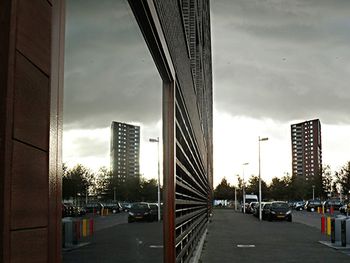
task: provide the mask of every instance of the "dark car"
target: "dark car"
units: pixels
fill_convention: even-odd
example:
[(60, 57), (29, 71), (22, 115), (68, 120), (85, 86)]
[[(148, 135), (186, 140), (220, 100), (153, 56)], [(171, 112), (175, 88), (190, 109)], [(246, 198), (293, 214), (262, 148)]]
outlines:
[(264, 220), (268, 218), (268, 216), (270, 209), (272, 203), (270, 202), (266, 202), (262, 207), (262, 219)]
[(147, 203), (133, 203), (130, 208), (129, 210), (128, 217), (128, 223), (134, 222), (137, 221), (146, 221), (150, 222), (155, 220), (155, 215), (151, 213), (152, 210), (149, 204)]
[(151, 210), (150, 212), (151, 216), (154, 221), (158, 220), (158, 204), (149, 204)]
[(316, 199), (317, 200), (308, 200), (305, 204), (305, 210), (313, 212), (317, 210), (318, 207), (322, 208), (322, 203), (321, 201)]
[(86, 203), (85, 209), (86, 213), (95, 213), (100, 214), (103, 207), (104, 207), (103, 204), (99, 203), (88, 203), (87, 205)]
[(303, 201), (297, 201), (299, 202), (295, 202), (293, 208), (298, 211), (300, 211), (304, 210), (305, 204), (305, 202)]
[(122, 211), (122, 209), (121, 205), (117, 202), (113, 203), (106, 203), (102, 204), (105, 206), (103, 207), (109, 210), (109, 211), (113, 213), (113, 214), (118, 213)]
[(338, 209), (344, 205), (344, 203), (339, 200), (335, 199), (333, 200), (327, 200), (324, 204), (324, 208), (325, 206), (326, 211), (330, 211), (329, 210), (332, 206), (334, 210), (340, 210)]
[(277, 220), (286, 220), (290, 222), (292, 221), (292, 217), (291, 210), (289, 206), (286, 202), (276, 201), (274, 202), (273, 202), (265, 209), (266, 206), (264, 206), (264, 210), (263, 211), (266, 219), (270, 220), (268, 221)]

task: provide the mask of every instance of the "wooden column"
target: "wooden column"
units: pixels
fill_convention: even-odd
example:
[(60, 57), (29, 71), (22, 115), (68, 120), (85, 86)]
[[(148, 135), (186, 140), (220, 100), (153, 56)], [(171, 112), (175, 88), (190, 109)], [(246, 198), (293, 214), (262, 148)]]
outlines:
[(64, 21), (64, 10), (63, 1), (57, 0), (0, 0), (0, 46), (0, 120), (0, 183), (1, 247), (0, 262), (60, 262), (61, 208), (60, 148), (62, 100)]

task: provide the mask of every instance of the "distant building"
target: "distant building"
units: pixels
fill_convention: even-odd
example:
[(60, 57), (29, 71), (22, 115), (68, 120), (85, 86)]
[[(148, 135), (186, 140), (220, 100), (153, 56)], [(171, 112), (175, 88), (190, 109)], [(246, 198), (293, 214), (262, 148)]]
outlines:
[(110, 157), (110, 161), (111, 169), (113, 177), (117, 178), (119, 182), (125, 182), (127, 178), (134, 176), (139, 176), (140, 169), (139, 171), (140, 135), (140, 127), (124, 123), (118, 122), (112, 122), (111, 127), (111, 134)]
[(322, 154), (321, 131), (321, 124), (318, 118), (300, 123), (294, 124), (291, 125), (292, 156), (292, 166), (293, 176), (307, 180), (311, 180), (321, 173), (322, 169)]

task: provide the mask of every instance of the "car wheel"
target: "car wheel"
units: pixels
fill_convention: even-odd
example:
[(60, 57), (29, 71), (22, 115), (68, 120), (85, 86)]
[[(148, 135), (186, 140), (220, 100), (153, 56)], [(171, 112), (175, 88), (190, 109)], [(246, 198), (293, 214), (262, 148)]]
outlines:
[(134, 221), (130, 218), (128, 218), (128, 223), (132, 223)]
[(270, 214), (268, 217), (268, 221), (272, 222), (272, 216)]
[(313, 208), (310, 208), (310, 211), (313, 212), (315, 211), (315, 208), (311, 207)]

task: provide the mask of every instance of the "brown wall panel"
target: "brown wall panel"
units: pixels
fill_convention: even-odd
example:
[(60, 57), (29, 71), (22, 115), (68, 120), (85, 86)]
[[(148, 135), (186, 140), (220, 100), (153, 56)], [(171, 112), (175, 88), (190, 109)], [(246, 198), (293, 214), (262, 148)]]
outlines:
[(27, 230), (15, 231), (11, 233), (11, 263), (36, 263), (47, 262), (47, 229), (35, 229), (31, 230)]
[(11, 229), (26, 228), (30, 228), (47, 226), (48, 222), (48, 160), (47, 153), (15, 141), (13, 147), (13, 156), (12, 165), (13, 163), (12, 178), (11, 205)]
[(37, 147), (48, 152), (49, 130), (49, 114), (50, 110), (49, 101), (49, 78), (39, 70), (29, 61), (19, 53), (16, 53), (16, 60), (15, 91), (14, 118), (14, 138), (20, 140)]
[(51, 56), (51, 5), (45, 0), (33, 0), (29, 1), (25, 0), (18, 0), (17, 19), (17, 49), (32, 61), (36, 65), (48, 75), (50, 74)]

